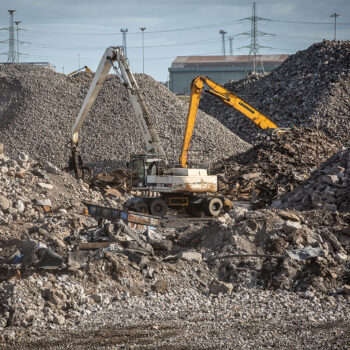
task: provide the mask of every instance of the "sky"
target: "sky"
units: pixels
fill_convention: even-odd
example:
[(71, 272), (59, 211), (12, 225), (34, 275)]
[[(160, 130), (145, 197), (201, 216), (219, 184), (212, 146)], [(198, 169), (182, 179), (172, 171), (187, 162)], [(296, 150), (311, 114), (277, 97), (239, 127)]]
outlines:
[[(230, 54), (230, 36), (234, 54), (249, 54), (250, 36), (251, 22), (248, 18), (252, 15), (252, 2), (237, 0), (180, 0), (174, 1), (160, 0), (0, 0), (0, 29), (0, 55), (0, 61), (7, 61), (9, 48), (8, 41), (9, 9), (16, 10), (13, 20), (21, 22), (18, 28), (20, 61), (47, 61), (56, 66), (57, 72), (66, 74), (85, 65), (95, 71), (106, 47), (122, 45), (122, 34), (119, 30), (127, 28), (127, 53), (132, 71), (138, 74), (144, 72), (163, 82), (168, 79), (168, 69), (176, 56), (201, 55), (222, 55), (222, 37), (219, 30), (227, 31), (225, 44), (226, 54)], [(334, 19), (329, 16), (334, 13), (338, 13), (336, 35), (338, 40), (350, 40), (350, 0), (264, 0), (256, 2), (257, 15), (262, 19), (257, 22), (259, 33), (260, 54), (292, 54), (324, 39), (334, 39)], [(139, 27), (145, 27), (144, 36), (144, 61), (143, 56), (142, 35)]]

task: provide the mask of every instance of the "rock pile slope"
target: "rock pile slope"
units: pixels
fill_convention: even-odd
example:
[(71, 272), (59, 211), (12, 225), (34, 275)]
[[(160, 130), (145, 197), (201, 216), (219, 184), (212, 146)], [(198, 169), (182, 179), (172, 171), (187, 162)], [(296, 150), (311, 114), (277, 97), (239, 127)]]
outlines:
[[(10, 65), (0, 67), (0, 140), (4, 144), (5, 152), (11, 156), (16, 156), (18, 151), (24, 151), (36, 159), (48, 160), (61, 167), (67, 166), (68, 146), (70, 131), (92, 79), (92, 74), (87, 73), (71, 78), (40, 67)], [(115, 75), (110, 75), (102, 88), (82, 129), (81, 136), (82, 156), (85, 161), (96, 168), (102, 168), (106, 164), (113, 166), (126, 161), (131, 153), (142, 152), (144, 147), (131, 104), (128, 99), (126, 90)], [(146, 75), (135, 75), (144, 92), (146, 101), (155, 120), (158, 131), (170, 158), (176, 161), (183, 138), (187, 111), (187, 106), (182, 102), (164, 86)], [(249, 146), (212, 117), (200, 112), (193, 139), (193, 149), (201, 149), (205, 165), (217, 159), (246, 150)]]
[(294, 208), (298, 210), (304, 210), (315, 209), (333, 211), (350, 212), (350, 191), (349, 187), (350, 179), (350, 148), (344, 148), (330, 158), (316, 171), (312, 175), (308, 180), (303, 183), (293, 191), (287, 194), (275, 202), (274, 207)]
[[(337, 138), (347, 144), (350, 127), (350, 41), (324, 41), (312, 45), (307, 49), (290, 56), (283, 64), (266, 76), (250, 76), (238, 82), (230, 82), (224, 86), (232, 91), (256, 108), (268, 116), (280, 126), (288, 126), (292, 123), (296, 126), (308, 126), (323, 130), (327, 135)], [(248, 119), (219, 101), (214, 96), (203, 96), (200, 108), (207, 113), (214, 116), (230, 129), (246, 141), (253, 143), (257, 141), (257, 134), (261, 133)]]
[(218, 177), (221, 181), (221, 191), (227, 195), (234, 195), (238, 199), (250, 199), (254, 208), (263, 208), (271, 204), (273, 200), (290, 191), (304, 182), (326, 159), (334, 154), (339, 150), (340, 144), (336, 141), (329, 138), (323, 132), (314, 130), (307, 128), (296, 128), (293, 131), (274, 136), (270, 139), (258, 144), (243, 154), (228, 159), (215, 170), (222, 175)]

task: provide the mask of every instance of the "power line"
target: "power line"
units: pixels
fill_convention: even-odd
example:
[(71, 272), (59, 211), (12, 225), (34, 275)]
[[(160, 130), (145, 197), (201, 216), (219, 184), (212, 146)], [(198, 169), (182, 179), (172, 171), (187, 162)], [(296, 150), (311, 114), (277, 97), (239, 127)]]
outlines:
[[(304, 24), (321, 25), (331, 25), (334, 23), (332, 22), (320, 22), (306, 21), (288, 20), (280, 20), (268, 19), (269, 22), (287, 23), (296, 24)], [(350, 22), (339, 22), (336, 24), (343, 25), (350, 25)]]
[[(147, 31), (147, 34), (152, 34), (172, 32), (186, 31), (197, 30), (208, 28), (212, 28), (226, 25), (235, 24), (239, 24), (240, 20), (235, 20), (231, 21), (228, 21), (219, 23), (204, 25), (190, 27), (186, 27), (169, 29), (159, 30)], [(31, 32), (50, 33), (55, 33), (67, 35), (67, 34), (88, 35), (111, 35), (115, 36), (118, 35), (122, 35), (122, 33), (118, 32), (67, 32), (47, 30), (29, 29)], [(142, 33), (138, 32), (128, 32), (128, 35), (139, 35)]]
[[(166, 44), (156, 45), (146, 45), (143, 47), (147, 48), (153, 48), (170, 47), (183, 46), (190, 45), (203, 44), (201, 43), (207, 44), (213, 42), (217, 42), (217, 38), (209, 38), (211, 39), (198, 40), (194, 41), (182, 42)], [(65, 46), (52, 44), (36, 43), (28, 43), (26, 44), (30, 44), (37, 47), (57, 48), (70, 49), (80, 49), (78, 48), (87, 49), (105, 49), (105, 46), (98, 47), (96, 46), (92, 47), (80, 46)], [(127, 48), (132, 49), (138, 49), (142, 48), (142, 46), (130, 46)]]

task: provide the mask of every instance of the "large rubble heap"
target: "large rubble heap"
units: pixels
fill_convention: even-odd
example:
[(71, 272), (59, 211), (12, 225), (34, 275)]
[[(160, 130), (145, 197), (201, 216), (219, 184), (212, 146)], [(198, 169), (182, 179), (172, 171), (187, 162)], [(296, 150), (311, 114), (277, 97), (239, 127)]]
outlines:
[(350, 177), (350, 148), (344, 148), (330, 158), (318, 169), (313, 173), (311, 177), (304, 182), (292, 192), (286, 194), (274, 202), (274, 207), (293, 208), (300, 210), (304, 210), (317, 209), (321, 210), (347, 212), (350, 210), (350, 191), (349, 187)]
[[(298, 126), (308, 126), (322, 130), (328, 135), (349, 144), (348, 137), (350, 129), (349, 117), (350, 105), (350, 41), (329, 41), (325, 40), (291, 56), (279, 67), (267, 75), (252, 75), (238, 82), (230, 82), (224, 86), (232, 91), (273, 120), (281, 127), (293, 125)], [(233, 109), (225, 105), (212, 96), (205, 95), (200, 104), (200, 108), (207, 113), (214, 116), (235, 133), (248, 142), (254, 143), (258, 140), (261, 133), (249, 120)]]
[[(124, 338), (120, 341), (135, 343), (135, 325), (140, 324), (149, 336), (149, 327), (162, 327), (170, 319), (182, 324), (189, 308), (202, 320), (195, 319), (195, 325), (212, 320), (218, 336), (207, 341), (211, 349), (223, 333), (215, 315), (220, 310), (226, 310), (223, 316), (251, 323), (250, 317), (256, 318), (259, 311), (264, 324), (272, 317), (278, 317), (279, 323), (289, 320), (297, 302), (299, 313), (295, 319), (303, 319), (305, 312), (321, 318), (322, 322), (336, 321), (348, 315), (349, 281), (350, 219), (348, 213), (314, 211), (301, 213), (284, 210), (252, 210), (238, 206), (218, 219), (170, 218), (163, 220), (160, 226), (141, 232), (103, 220), (99, 223), (92, 217), (83, 215), (84, 201), (120, 208), (129, 195), (107, 191), (104, 196), (47, 162), (38, 163), (21, 152), (15, 159), (3, 155), (0, 151), (0, 345), (6, 349), (27, 347), (21, 343), (47, 332), (70, 334), (64, 342), (71, 341), (72, 333), (88, 329), (88, 322), (100, 328), (109, 320), (114, 328), (129, 325), (133, 330), (129, 339)], [(281, 299), (271, 311), (271, 300)], [(247, 294), (253, 300), (254, 306), (247, 304)], [(333, 311), (337, 304), (342, 306), (335, 316)], [(232, 302), (237, 303), (232, 314)], [(59, 349), (63, 346), (46, 345)], [(233, 344), (230, 337), (227, 344)]]
[[(70, 131), (92, 79), (93, 74), (83, 73), (76, 77), (68, 78), (61, 74), (39, 67), (5, 65), (0, 68), (0, 139), (4, 146), (6, 153), (15, 157), (20, 150), (28, 153), (35, 159), (48, 160), (60, 167), (66, 166), (69, 152)], [(108, 170), (127, 160), (131, 153), (143, 152), (144, 144), (126, 90), (115, 75), (110, 75), (103, 86), (82, 129), (81, 136), (82, 158), (92, 167)], [(172, 160), (177, 161), (184, 134), (187, 111), (187, 106), (164, 86), (146, 75), (136, 75), (136, 79), (144, 92), (145, 98), (168, 156)], [(203, 113), (199, 113), (191, 149), (202, 151), (196, 158), (206, 164), (226, 156), (236, 154), (247, 149), (249, 145), (237, 137), (214, 118)]]
[(227, 195), (232, 195), (239, 199), (250, 199), (254, 208), (263, 208), (271, 204), (273, 200), (297, 187), (302, 183), (329, 157), (338, 151), (340, 146), (338, 142), (327, 137), (321, 131), (317, 131), (307, 128), (299, 128), (292, 131), (278, 135), (272, 136), (270, 140), (261, 143), (246, 152), (235, 157), (227, 159), (224, 163), (219, 165), (216, 171), (219, 175), (220, 187), (220, 191)]
[(241, 207), (237, 207), (220, 219), (218, 223), (199, 228), (195, 226), (189, 227), (179, 234), (179, 244), (186, 247), (192, 247), (200, 251), (212, 270), (220, 280), (233, 285), (235, 289), (239, 289), (242, 285), (249, 287), (256, 285), (262, 285), (269, 288), (277, 288), (300, 291), (305, 290), (322, 292), (340, 290), (342, 286), (348, 282), (348, 254), (350, 250), (350, 234), (349, 230), (350, 218), (348, 213), (341, 214), (329, 212), (315, 211), (300, 212), (280, 210), (260, 210), (250, 211)]

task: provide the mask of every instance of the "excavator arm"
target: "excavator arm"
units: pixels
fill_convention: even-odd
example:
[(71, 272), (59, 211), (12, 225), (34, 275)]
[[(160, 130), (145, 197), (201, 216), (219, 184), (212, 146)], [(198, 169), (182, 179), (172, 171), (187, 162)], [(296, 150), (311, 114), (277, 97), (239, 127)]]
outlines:
[[(81, 128), (88, 115), (90, 110), (100, 91), (103, 83), (106, 79), (111, 68), (112, 67), (118, 77), (127, 89), (130, 100), (145, 143), (147, 154), (151, 154), (165, 157), (165, 153), (155, 127), (153, 119), (149, 112), (142, 94), (134, 77), (130, 69), (122, 47), (108, 47), (105, 51), (100, 62), (90, 86), (71, 131), (71, 146), (72, 153), (69, 168), (73, 170), (77, 178), (83, 178), (83, 169), (81, 157), (78, 152), (79, 134)], [(113, 66), (116, 61), (119, 67)]]
[(279, 130), (284, 131), (284, 129), (280, 129), (276, 124), (267, 117), (243, 100), (220, 85), (216, 83), (209, 78), (204, 76), (198, 76), (193, 80), (191, 84), (190, 101), (184, 140), (181, 154), (179, 159), (182, 167), (187, 167), (188, 153), (198, 109), (200, 98), (204, 88), (204, 84), (208, 87), (207, 92), (217, 97), (226, 104), (241, 112), (244, 115), (252, 121), (261, 129), (272, 129), (279, 133)]
[(66, 75), (69, 77), (73, 76), (85, 69), (85, 72), (92, 72), (92, 71), (88, 66), (84, 66), (84, 67), (78, 69)]

